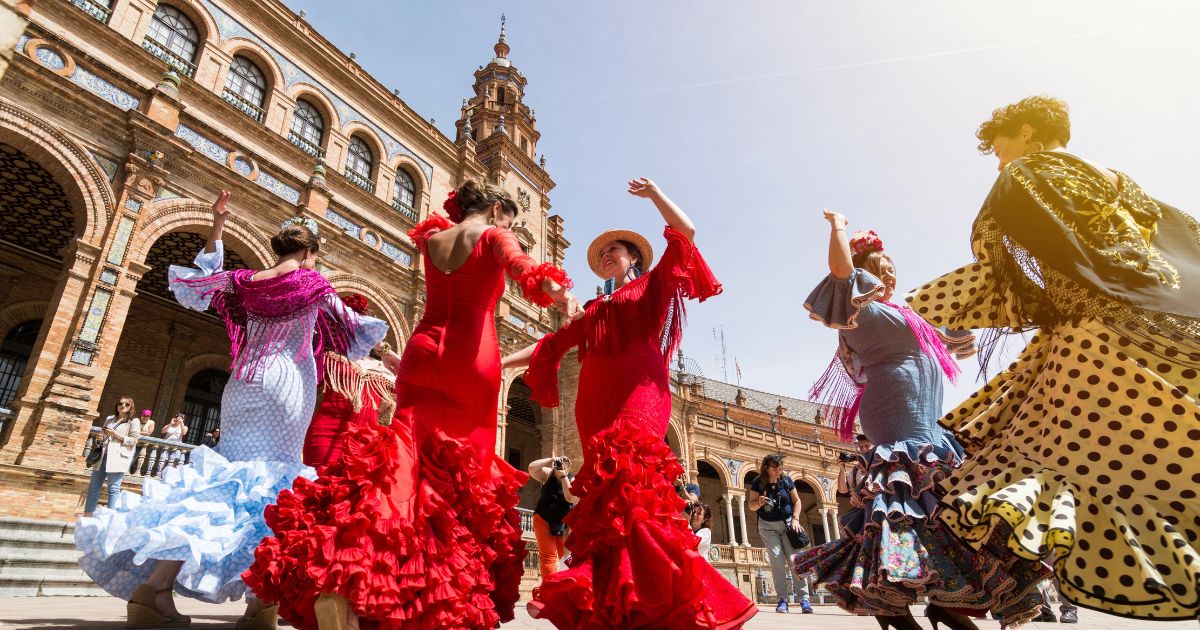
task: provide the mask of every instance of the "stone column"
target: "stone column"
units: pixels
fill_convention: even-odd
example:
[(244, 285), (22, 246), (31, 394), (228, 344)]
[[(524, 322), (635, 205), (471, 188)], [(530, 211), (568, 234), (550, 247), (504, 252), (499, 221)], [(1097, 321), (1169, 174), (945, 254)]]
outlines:
[(724, 499), (729, 537), (729, 544), (735, 546), (739, 545), (734, 527), (734, 523), (732, 505), (732, 493), (726, 492)]
[(742, 541), (742, 546), (746, 547), (750, 547), (749, 536), (746, 518), (746, 498), (745, 494), (738, 495), (739, 516), (743, 540)]
[(840, 536), (840, 524), (838, 512), (836, 507), (829, 508), (829, 519), (832, 530), (832, 536), (835, 538)]
[(828, 508), (823, 507), (818, 509), (821, 515), (821, 524), (822, 528), (825, 533), (825, 538), (827, 542), (832, 540), (828, 516), (829, 516), (829, 512)]

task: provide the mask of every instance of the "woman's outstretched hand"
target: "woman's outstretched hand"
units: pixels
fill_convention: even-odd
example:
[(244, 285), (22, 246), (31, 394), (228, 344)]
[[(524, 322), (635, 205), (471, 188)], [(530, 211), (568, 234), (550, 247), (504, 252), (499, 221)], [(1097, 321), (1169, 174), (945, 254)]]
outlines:
[(825, 209), (823, 212), (825, 218), (831, 225), (832, 229), (844, 229), (848, 224), (848, 219), (843, 215), (831, 210)]
[(214, 216), (214, 220), (224, 220), (229, 215), (230, 211), (227, 206), (230, 196), (230, 192), (222, 189), (217, 199), (212, 206), (212, 211)]
[(652, 180), (643, 177), (628, 181), (628, 192), (635, 196), (643, 198), (651, 198), (662, 193), (656, 183)]

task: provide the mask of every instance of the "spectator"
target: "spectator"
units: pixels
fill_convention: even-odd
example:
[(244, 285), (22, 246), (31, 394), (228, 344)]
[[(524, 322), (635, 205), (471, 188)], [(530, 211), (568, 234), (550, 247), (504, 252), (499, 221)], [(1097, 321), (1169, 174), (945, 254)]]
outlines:
[[(837, 484), (837, 493), (842, 494), (849, 494), (861, 484), (865, 474), (866, 461), (864, 458), (874, 446), (866, 435), (860, 433), (856, 437), (855, 445), (860, 457), (854, 457), (848, 454), (844, 457), (838, 457), (841, 464)], [(856, 464), (853, 468), (847, 468), (850, 463)]]
[(559, 560), (566, 555), (565, 541), (566, 529), (563, 519), (580, 499), (571, 493), (571, 460), (566, 456), (537, 459), (528, 466), (528, 473), (542, 485), (540, 496), (534, 511), (533, 525), (539, 556), (542, 579), (554, 574), (558, 568)]
[(691, 503), (692, 508), (689, 519), (689, 524), (694, 534), (700, 538), (697, 550), (703, 557), (711, 563), (709, 556), (709, 550), (711, 546), (712, 530), (711, 532), (712, 515), (710, 507), (706, 504), (699, 502)]
[(85, 501), (85, 516), (91, 517), (99, 500), (101, 487), (107, 485), (108, 489), (108, 505), (111, 506), (121, 491), (121, 483), (133, 457), (135, 447), (140, 436), (141, 426), (140, 422), (134, 414), (134, 401), (129, 397), (121, 397), (115, 407), (114, 414), (105, 418), (98, 448), (101, 449), (98, 459), (94, 462)]
[[(796, 552), (785, 530), (789, 528), (798, 534), (802, 529), (800, 517), (802, 511), (798, 493), (792, 480), (782, 472), (783, 455), (774, 454), (763, 457), (758, 476), (752, 483), (748, 506), (758, 514), (758, 529), (764, 543), (771, 566), (773, 585), (779, 599), (776, 613), (788, 613), (787, 579), (790, 571), (790, 559)], [(805, 577), (796, 580), (796, 586), (801, 598), (802, 613), (812, 613), (809, 597), (809, 584)]]
[[(141, 411), (141, 435), (152, 438), (155, 427), (155, 423), (152, 417), (152, 410), (146, 409)], [(128, 472), (131, 474), (136, 474), (138, 470), (138, 463), (143, 452), (146, 448), (144, 444), (140, 443), (136, 445), (134, 454)]]
[(1057, 620), (1063, 623), (1078, 623), (1078, 607), (1073, 603), (1062, 597), (1057, 577), (1051, 577), (1039, 583), (1038, 587), (1043, 596), (1043, 602), (1041, 615), (1032, 621), (1052, 624), (1056, 621), (1051, 604), (1052, 599), (1058, 599), (1061, 617)]
[(201, 442), (201, 445), (211, 448), (217, 447), (220, 439), (220, 428), (215, 428), (207, 433)]
[[(168, 424), (162, 429), (162, 436), (166, 441), (176, 443), (181, 443), (188, 432), (188, 428), (185, 422), (186, 416), (181, 412), (176, 414)], [(180, 450), (172, 450), (168, 460), (173, 464), (179, 461), (180, 457)]]

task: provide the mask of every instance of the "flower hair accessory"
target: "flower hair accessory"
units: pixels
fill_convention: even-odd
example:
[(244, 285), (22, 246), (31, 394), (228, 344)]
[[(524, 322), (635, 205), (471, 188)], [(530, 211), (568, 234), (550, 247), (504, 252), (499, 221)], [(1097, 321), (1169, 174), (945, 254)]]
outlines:
[(344, 304), (349, 308), (360, 315), (365, 313), (369, 305), (367, 298), (359, 293), (352, 293), (341, 298)]
[(867, 232), (857, 231), (854, 236), (849, 242), (849, 245), (852, 255), (884, 251), (884, 245), (882, 241), (875, 232), (872, 230)]
[(318, 232), (318, 225), (316, 221), (310, 218), (301, 216), (294, 216), (283, 222), (280, 227), (282, 228), (286, 228), (293, 225), (297, 225), (305, 227), (311, 231), (316, 236)]
[(461, 222), (463, 213), (461, 205), (457, 198), (457, 190), (451, 190), (448, 194), (447, 198), (443, 204), (443, 208), (446, 212), (449, 218), (455, 223)]

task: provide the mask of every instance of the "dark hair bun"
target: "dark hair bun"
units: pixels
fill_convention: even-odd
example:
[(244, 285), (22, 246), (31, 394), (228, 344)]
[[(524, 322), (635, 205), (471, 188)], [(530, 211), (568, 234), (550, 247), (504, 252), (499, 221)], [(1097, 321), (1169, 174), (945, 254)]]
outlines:
[(464, 218), (472, 214), (488, 210), (495, 202), (501, 202), (505, 213), (513, 216), (517, 215), (517, 206), (510, 194), (498, 186), (482, 182), (473, 178), (465, 181), (456, 191), (456, 199), (462, 209), (462, 214)]
[(319, 252), (320, 242), (313, 232), (303, 225), (294, 225), (283, 227), (271, 240), (271, 247), (275, 254), (280, 257), (287, 256), (306, 249), (310, 250), (314, 253)]

